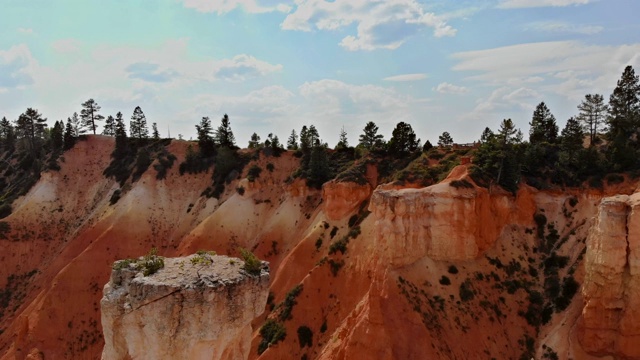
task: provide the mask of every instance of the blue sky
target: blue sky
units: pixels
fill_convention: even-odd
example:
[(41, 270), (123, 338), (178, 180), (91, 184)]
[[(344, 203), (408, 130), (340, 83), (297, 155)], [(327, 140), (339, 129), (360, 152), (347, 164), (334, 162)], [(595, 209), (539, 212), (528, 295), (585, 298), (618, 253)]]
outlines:
[(442, 131), (449, 131), (456, 142), (474, 142), (487, 125), (495, 129), (503, 118), (512, 118), (526, 134), (534, 106), (545, 100), (562, 127), (586, 93), (603, 93), (607, 99), (627, 64), (640, 71), (640, 2), (636, 0), (331, 0), (0, 0), (0, 115), (14, 121), (28, 107), (35, 107), (51, 122), (69, 117), (86, 99), (95, 98), (105, 116), (121, 111), (127, 120), (139, 105), (150, 123), (157, 122), (162, 135), (195, 137), (195, 124), (208, 115), (216, 127), (224, 113), (228, 113), (239, 145), (244, 147), (253, 131), (264, 139), (271, 132), (284, 142), (293, 128), (298, 132), (303, 124), (315, 124), (324, 140), (334, 147), (343, 126), (353, 146), (367, 121), (376, 121), (387, 140), (398, 121), (409, 122), (421, 139), (435, 142)]

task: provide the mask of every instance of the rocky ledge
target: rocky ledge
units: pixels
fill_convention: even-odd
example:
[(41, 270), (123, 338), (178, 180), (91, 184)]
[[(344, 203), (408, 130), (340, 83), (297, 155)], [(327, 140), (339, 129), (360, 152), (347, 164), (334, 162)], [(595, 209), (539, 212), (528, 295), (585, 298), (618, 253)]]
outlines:
[(104, 286), (104, 295), (101, 301), (101, 316), (105, 342), (102, 359), (248, 359), (251, 340), (251, 321), (263, 312), (267, 301), (269, 284), (269, 271), (267, 263), (263, 262), (258, 275), (245, 272), (243, 260), (207, 253), (199, 253), (187, 257), (159, 259), (165, 265), (152, 274), (145, 275), (145, 266), (141, 265), (142, 260), (120, 260), (114, 264), (110, 281)]

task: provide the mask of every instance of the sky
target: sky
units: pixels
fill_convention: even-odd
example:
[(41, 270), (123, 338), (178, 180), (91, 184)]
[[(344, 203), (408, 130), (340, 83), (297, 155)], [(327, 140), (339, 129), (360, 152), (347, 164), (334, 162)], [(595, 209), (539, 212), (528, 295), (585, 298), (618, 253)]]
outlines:
[(29, 107), (37, 108), (50, 123), (64, 119), (81, 110), (81, 103), (92, 97), (99, 104), (104, 117), (121, 111), (127, 121), (136, 106), (141, 106), (149, 124), (156, 122), (162, 136), (195, 138), (195, 126), (206, 115), (217, 128), (223, 115), (228, 113), (238, 145), (244, 147), (254, 131), (264, 140), (272, 132), (284, 143), (292, 130), (314, 123), (322, 139), (334, 147), (343, 128), (351, 145), (355, 145), (367, 121), (374, 121), (387, 141), (398, 121), (409, 122), (419, 138), (436, 143), (439, 135), (448, 130), (457, 144), (476, 141), (485, 127), (497, 129), (502, 119), (511, 118), (526, 135), (534, 107), (544, 100), (562, 128), (586, 94), (599, 93), (608, 98), (627, 64), (640, 72), (640, 0), (169, 0), (0, 0), (0, 116), (13, 121)]

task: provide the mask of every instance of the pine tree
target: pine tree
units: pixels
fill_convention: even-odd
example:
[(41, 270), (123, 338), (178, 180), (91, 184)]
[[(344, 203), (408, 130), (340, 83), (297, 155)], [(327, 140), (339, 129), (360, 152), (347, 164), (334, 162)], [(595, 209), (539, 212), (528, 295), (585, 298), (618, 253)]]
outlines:
[(491, 140), (494, 136), (494, 134), (492, 130), (488, 127), (486, 127), (483, 132), (480, 139), (480, 143), (485, 143)]
[(295, 131), (295, 129), (293, 129), (287, 141), (287, 149), (292, 150), (298, 150), (298, 137)]
[(627, 66), (624, 71), (621, 78), (617, 83), (617, 85), (610, 97), (609, 104), (609, 115), (607, 119), (609, 126), (610, 139), (617, 137), (626, 138), (628, 139), (638, 126), (640, 119), (640, 84), (639, 77), (635, 75), (635, 72), (632, 66)]
[(134, 110), (130, 123), (130, 132), (131, 138), (138, 139), (148, 139), (149, 135), (146, 117), (143, 112), (138, 105)]
[(90, 99), (85, 102), (81, 104), (83, 108), (80, 114), (82, 121), (83, 127), (88, 128), (95, 136), (96, 132), (97, 126), (96, 122), (104, 120), (104, 116), (98, 114), (101, 108), (93, 99)]
[(214, 138), (213, 140), (212, 133), (213, 131), (209, 117), (202, 117), (200, 124), (196, 125), (196, 129), (197, 133), (200, 155), (205, 158), (214, 155), (215, 149)]
[(23, 114), (21, 114), (16, 122), (16, 130), (18, 138), (22, 139), (22, 142), (27, 149), (34, 152), (40, 150), (38, 147), (42, 145), (42, 140), (44, 136), (46, 127), (46, 118), (43, 118), (41, 114), (36, 110), (32, 108), (28, 108)]
[(64, 146), (64, 150), (68, 150), (72, 148), (75, 145), (76, 137), (74, 136), (75, 132), (72, 125), (71, 120), (72, 119), (68, 118), (65, 128), (64, 137), (63, 135)]
[(259, 148), (261, 144), (260, 143), (260, 136), (256, 133), (254, 132), (251, 136), (250, 140), (248, 144), (248, 148), (252, 149)]
[(396, 155), (401, 155), (413, 152), (419, 148), (420, 144), (420, 139), (417, 139), (416, 135), (412, 129), (411, 125), (403, 122), (399, 122), (394, 129), (392, 133), (392, 137), (389, 142), (389, 152)]
[(303, 125), (303, 126), (300, 132), (300, 148), (302, 152), (306, 154), (310, 151), (313, 144), (311, 142), (309, 138), (309, 133), (308, 129), (306, 125)]
[(160, 135), (157, 127), (157, 123), (153, 122), (155, 123), (152, 123), (152, 137), (154, 140), (158, 140), (160, 139)]
[(52, 148), (56, 153), (63, 149), (64, 143), (64, 136), (63, 121), (56, 121), (50, 133)]
[(122, 113), (118, 112), (115, 119), (115, 149), (113, 155), (116, 159), (121, 159), (125, 157), (129, 152), (129, 140), (126, 131), (126, 129)]
[(307, 134), (308, 140), (312, 147), (315, 147), (320, 145), (320, 139), (319, 134), (315, 126), (313, 124), (309, 126), (308, 132)]
[(74, 112), (72, 116), (68, 119), (68, 121), (71, 125), (73, 132), (73, 136), (77, 138), (78, 137), (83, 134), (86, 133), (86, 130), (82, 125), (81, 121), (77, 113), (78, 112)]
[(453, 143), (453, 139), (450, 134), (450, 133), (445, 131), (439, 136), (438, 145), (438, 146), (443, 147), (450, 147)]
[(224, 114), (223, 118), (221, 120), (221, 125), (217, 129), (214, 134), (214, 140), (219, 146), (229, 148), (235, 148), (235, 138), (231, 129), (230, 125), (230, 121), (228, 115)]
[(377, 125), (373, 122), (369, 121), (365, 126), (363, 130), (363, 134), (360, 135), (359, 140), (359, 145), (368, 150), (373, 150), (379, 147), (383, 141), (383, 135), (377, 133), (379, 129)]
[(603, 96), (599, 94), (587, 94), (582, 102), (578, 106), (579, 112), (578, 118), (584, 125), (585, 130), (590, 134), (590, 147), (595, 144), (599, 128), (602, 126), (608, 107), (604, 102)]
[(347, 134), (343, 126), (340, 131), (339, 140), (335, 148), (336, 150), (343, 149), (347, 149), (349, 146), (347, 136)]
[(530, 127), (529, 142), (532, 144), (544, 142), (555, 143), (558, 135), (558, 127), (555, 118), (550, 111), (544, 102), (541, 102), (534, 111)]
[(14, 128), (8, 120), (4, 116), (0, 122), (0, 138), (2, 141), (2, 151), (13, 151), (15, 146), (15, 132)]
[(566, 124), (562, 131), (560, 145), (562, 150), (574, 153), (583, 148), (583, 144), (584, 132), (582, 127), (579, 122), (576, 118), (572, 117), (573, 118), (568, 119)]
[(321, 146), (314, 146), (311, 152), (309, 164), (309, 170), (307, 179), (308, 185), (312, 187), (321, 188), (323, 184), (331, 178), (330, 174), (330, 170), (328, 157), (325, 148)]
[(115, 120), (110, 114), (106, 119), (102, 135), (112, 136), (115, 136)]

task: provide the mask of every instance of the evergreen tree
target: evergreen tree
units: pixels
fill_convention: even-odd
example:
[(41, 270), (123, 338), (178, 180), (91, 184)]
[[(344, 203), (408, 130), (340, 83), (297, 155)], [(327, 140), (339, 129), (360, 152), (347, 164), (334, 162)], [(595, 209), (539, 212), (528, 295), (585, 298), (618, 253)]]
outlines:
[(300, 148), (302, 152), (306, 154), (310, 151), (313, 144), (311, 142), (309, 138), (309, 133), (308, 129), (306, 125), (303, 125), (303, 126), (300, 132)]
[(73, 136), (77, 138), (78, 137), (83, 134), (86, 133), (86, 129), (83, 127), (80, 119), (77, 113), (78, 112), (74, 112), (72, 116), (68, 119), (68, 121), (71, 125), (73, 132)]
[(260, 146), (260, 136), (256, 133), (254, 132), (251, 136), (250, 140), (248, 144), (248, 148), (252, 149), (261, 147)]
[(567, 122), (565, 126), (562, 131), (561, 136), (560, 145), (561, 149), (565, 151), (574, 153), (582, 149), (583, 149), (583, 145), (584, 133), (583, 129), (579, 122), (576, 118), (572, 117)]
[(417, 139), (416, 135), (412, 129), (411, 125), (403, 122), (399, 122), (396, 126), (392, 133), (392, 137), (388, 144), (389, 148), (389, 152), (396, 155), (401, 155), (413, 152), (419, 148), (420, 144), (420, 139)]
[(377, 133), (379, 128), (374, 122), (370, 121), (365, 125), (363, 132), (359, 138), (359, 145), (368, 150), (373, 150), (380, 147), (383, 141), (383, 135)]
[(15, 131), (13, 127), (9, 121), (4, 116), (0, 122), (0, 138), (2, 141), (2, 151), (12, 151), (15, 146)]
[(80, 114), (82, 121), (83, 127), (88, 128), (95, 136), (97, 127), (96, 121), (101, 121), (105, 118), (97, 112), (99, 112), (101, 108), (93, 99), (90, 99), (81, 104), (83, 108)]
[(115, 120), (110, 114), (106, 119), (102, 135), (112, 136), (115, 136)]
[(201, 156), (206, 158), (214, 155), (215, 149), (215, 145), (214, 140), (212, 136), (213, 131), (209, 117), (202, 117), (200, 124), (196, 125), (197, 134), (198, 140), (199, 151)]
[(287, 149), (292, 150), (298, 150), (298, 137), (295, 131), (295, 129), (293, 129), (287, 141)]
[(320, 144), (320, 139), (319, 134), (315, 126), (313, 124), (309, 126), (308, 132), (307, 134), (308, 140), (312, 147), (319, 146)]
[(639, 77), (635, 75), (635, 72), (632, 66), (627, 66), (624, 71), (621, 78), (617, 83), (617, 85), (610, 97), (609, 104), (609, 115), (607, 119), (609, 126), (609, 138), (613, 139), (617, 137), (628, 139), (636, 129), (640, 120), (640, 84)]
[(221, 120), (221, 125), (217, 129), (214, 134), (214, 140), (219, 146), (229, 148), (235, 148), (235, 138), (231, 129), (230, 124), (229, 116), (225, 113)]
[(491, 140), (494, 136), (494, 134), (492, 130), (488, 127), (486, 127), (483, 132), (480, 139), (480, 143), (485, 143)]
[(126, 129), (122, 113), (118, 112), (115, 119), (115, 149), (112, 155), (114, 157), (117, 159), (121, 159), (125, 157), (129, 152), (129, 140), (126, 131)]
[(594, 145), (596, 141), (598, 130), (602, 126), (608, 107), (604, 102), (603, 96), (599, 94), (587, 94), (582, 102), (578, 106), (579, 112), (578, 118), (584, 125), (585, 130), (590, 134), (590, 146)]
[(134, 110), (131, 118), (130, 125), (130, 132), (131, 138), (138, 139), (147, 139), (149, 136), (147, 122), (146, 117), (143, 112), (138, 105)]
[(74, 136), (75, 132), (72, 125), (71, 120), (72, 119), (68, 118), (65, 128), (64, 137), (63, 135), (64, 145), (64, 150), (66, 150), (70, 149), (75, 145), (76, 137)]
[(155, 123), (152, 123), (152, 137), (154, 140), (158, 140), (160, 139), (160, 135), (157, 127), (157, 123), (153, 122)]
[(433, 146), (429, 140), (427, 140), (423, 146), (423, 152), (426, 152), (433, 148)]
[(58, 152), (63, 149), (64, 143), (64, 136), (63, 121), (56, 121), (50, 133), (52, 147), (54, 152)]
[(557, 139), (558, 129), (555, 118), (550, 111), (544, 102), (541, 102), (534, 111), (532, 119), (529, 137), (529, 142), (532, 144), (544, 142), (555, 143)]
[(347, 138), (347, 134), (343, 127), (342, 126), (339, 137), (339, 141), (336, 146), (335, 148), (336, 150), (343, 149), (347, 149), (349, 146)]
[(36, 110), (32, 108), (28, 108), (25, 112), (21, 114), (16, 122), (16, 130), (18, 137), (29, 151), (39, 151), (38, 147), (42, 145), (42, 140), (45, 134), (46, 124), (46, 118), (43, 118), (41, 114)]
[(321, 146), (314, 146), (311, 152), (309, 163), (309, 169), (307, 179), (308, 185), (312, 187), (321, 188), (323, 184), (331, 178), (331, 170), (330, 170), (328, 157), (325, 148)]
[[(572, 117), (567, 122), (561, 133), (560, 142), (560, 150), (558, 154), (558, 160), (555, 169), (555, 182), (562, 183), (572, 186), (578, 185), (585, 172), (581, 170), (581, 161), (585, 158), (584, 154), (585, 150), (583, 147), (584, 132), (579, 120)], [(594, 163), (587, 165), (594, 168)], [(586, 130), (591, 131), (591, 126)]]
[(491, 131), (486, 129), (483, 133), (484, 140), (478, 149), (474, 157), (474, 166), (471, 171), (475, 176), (488, 177), (504, 188), (513, 192), (517, 190), (520, 178), (521, 160), (521, 153), (520, 144), (522, 140), (522, 133), (515, 126), (511, 119), (505, 119), (501, 124), (499, 132), (493, 136)]
[(450, 147), (453, 143), (453, 139), (450, 134), (450, 133), (445, 131), (439, 136), (438, 145), (438, 146), (443, 147)]

